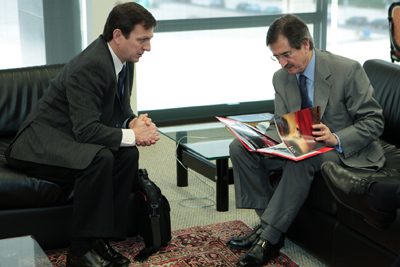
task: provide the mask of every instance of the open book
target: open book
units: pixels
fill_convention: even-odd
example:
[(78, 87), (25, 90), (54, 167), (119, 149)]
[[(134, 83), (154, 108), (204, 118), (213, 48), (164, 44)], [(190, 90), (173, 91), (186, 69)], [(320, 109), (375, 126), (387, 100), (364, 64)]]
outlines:
[(254, 127), (248, 124), (225, 118), (219, 117), (215, 117), (227, 126), (230, 131), (238, 138), (249, 151), (255, 152), (268, 153), (298, 161), (303, 159), (332, 150), (332, 147), (326, 147), (324, 143), (315, 141), (315, 137), (312, 136), (312, 125), (320, 123), (320, 106), (302, 110), (296, 112), (283, 115), (274, 119), (277, 130), (282, 142), (277, 141)]

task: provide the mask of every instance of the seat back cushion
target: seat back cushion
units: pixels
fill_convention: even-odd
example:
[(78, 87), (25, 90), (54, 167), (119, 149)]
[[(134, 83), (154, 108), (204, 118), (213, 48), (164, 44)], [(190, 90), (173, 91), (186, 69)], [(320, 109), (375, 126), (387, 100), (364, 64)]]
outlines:
[(387, 61), (376, 59), (365, 61), (363, 66), (375, 91), (375, 96), (382, 108), (385, 119), (385, 128), (381, 138), (386, 141), (400, 147), (400, 103), (399, 105), (400, 97), (400, 66), (396, 64)]
[(12, 69), (0, 70), (0, 137), (14, 135), (18, 130), (23, 121), (35, 106), (37, 102), (49, 85), (51, 80), (56, 76), (63, 66), (63, 64), (56, 64), (54, 65), (49, 65)]

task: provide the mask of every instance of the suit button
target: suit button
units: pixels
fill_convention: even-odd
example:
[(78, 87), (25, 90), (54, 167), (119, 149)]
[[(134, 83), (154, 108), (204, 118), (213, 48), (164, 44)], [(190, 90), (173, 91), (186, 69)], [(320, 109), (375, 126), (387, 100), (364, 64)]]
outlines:
[(118, 124), (116, 124), (116, 127), (119, 128), (121, 126)]

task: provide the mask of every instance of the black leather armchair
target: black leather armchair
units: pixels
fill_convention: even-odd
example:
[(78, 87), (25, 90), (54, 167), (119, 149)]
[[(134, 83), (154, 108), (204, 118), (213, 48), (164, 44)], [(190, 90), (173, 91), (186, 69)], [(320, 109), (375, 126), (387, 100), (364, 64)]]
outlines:
[[(68, 246), (70, 241), (70, 230), (72, 214), (73, 188), (72, 184), (58, 185), (35, 177), (31, 177), (22, 172), (9, 168), (4, 157), (4, 152), (18, 130), (22, 122), (30, 112), (49, 85), (51, 80), (56, 76), (64, 65), (60, 64), (14, 69), (0, 70), (0, 239), (28, 235), (33, 235), (44, 250), (59, 248)], [(129, 226), (128, 233), (131, 237), (136, 234), (133, 222), (133, 211)], [(133, 192), (131, 198), (131, 206), (133, 209)]]
[[(303, 248), (329, 266), (390, 266), (400, 252), (400, 213), (398, 210), (396, 220), (387, 230), (381, 231), (372, 227), (364, 221), (362, 216), (338, 203), (331, 194), (319, 172), (314, 179), (309, 197), (288, 232), (288, 237)], [(352, 172), (362, 177), (371, 176), (380, 177), (400, 175), (400, 65), (381, 60), (367, 60), (363, 66), (375, 91), (375, 97), (382, 107), (385, 118), (385, 127), (381, 142), (385, 150), (385, 155), (387, 160), (384, 168), (376, 172), (346, 168)]]

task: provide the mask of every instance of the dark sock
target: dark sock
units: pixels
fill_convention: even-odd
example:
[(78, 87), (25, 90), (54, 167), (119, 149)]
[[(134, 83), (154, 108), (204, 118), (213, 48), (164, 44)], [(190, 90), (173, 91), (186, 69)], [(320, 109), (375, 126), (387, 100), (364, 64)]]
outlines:
[(73, 237), (71, 240), (71, 246), (70, 244), (69, 250), (73, 255), (77, 257), (81, 257), (85, 255), (92, 247), (91, 242), (92, 239), (87, 237)]
[(376, 182), (371, 185), (368, 191), (367, 196), (367, 203), (374, 209), (380, 212), (391, 213), (395, 211), (400, 208), (400, 198), (399, 200), (400, 185), (398, 184), (380, 182)]

